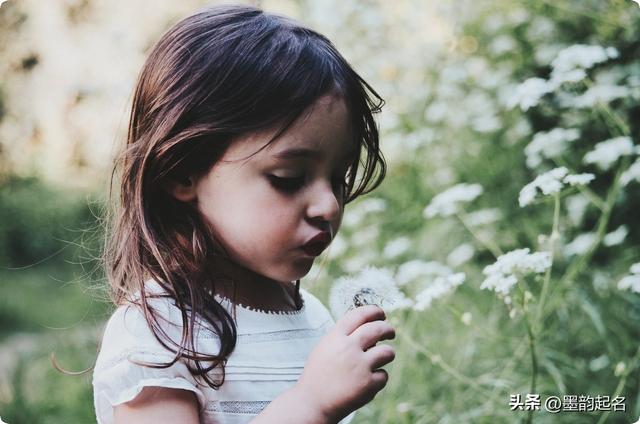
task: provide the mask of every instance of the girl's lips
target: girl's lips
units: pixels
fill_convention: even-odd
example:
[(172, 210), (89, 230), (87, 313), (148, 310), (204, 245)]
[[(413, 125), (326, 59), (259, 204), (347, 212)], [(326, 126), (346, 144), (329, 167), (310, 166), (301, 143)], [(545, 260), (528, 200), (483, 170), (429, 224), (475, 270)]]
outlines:
[(325, 249), (328, 245), (328, 243), (322, 242), (317, 242), (313, 243), (309, 243), (305, 245), (300, 248), (309, 256), (315, 256), (313, 257), (320, 255)]

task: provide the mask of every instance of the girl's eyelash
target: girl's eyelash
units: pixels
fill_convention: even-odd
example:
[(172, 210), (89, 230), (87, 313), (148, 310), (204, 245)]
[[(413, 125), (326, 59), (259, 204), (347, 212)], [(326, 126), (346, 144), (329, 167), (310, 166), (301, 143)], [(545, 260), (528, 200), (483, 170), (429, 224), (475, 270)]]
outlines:
[[(268, 175), (272, 185), (277, 189), (284, 192), (291, 193), (295, 192), (303, 186), (305, 178), (304, 177), (279, 177), (275, 175)], [(343, 188), (347, 185), (346, 178), (338, 178), (340, 187)]]

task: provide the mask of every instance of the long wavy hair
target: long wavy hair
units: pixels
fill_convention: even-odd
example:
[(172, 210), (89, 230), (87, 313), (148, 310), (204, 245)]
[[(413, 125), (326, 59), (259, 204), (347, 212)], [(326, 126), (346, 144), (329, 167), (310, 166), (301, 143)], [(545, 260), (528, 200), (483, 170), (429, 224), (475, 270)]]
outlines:
[[(379, 148), (379, 135), (373, 114), (380, 111), (385, 102), (353, 69), (326, 37), (285, 16), (266, 12), (251, 6), (226, 5), (204, 9), (182, 20), (166, 32), (152, 49), (140, 73), (134, 95), (126, 144), (115, 161), (110, 181), (106, 239), (103, 256), (109, 287), (109, 297), (117, 305), (133, 302), (140, 307), (156, 339), (176, 356), (168, 363), (143, 365), (166, 369), (183, 357), (194, 376), (202, 376), (209, 386), (217, 389), (225, 382), (224, 364), (235, 348), (237, 336), (234, 319), (214, 298), (216, 283), (221, 274), (212, 267), (212, 258), (229, 258), (195, 205), (177, 200), (166, 188), (168, 184), (206, 175), (236, 137), (268, 128), (279, 128), (269, 143), (276, 139), (319, 97), (335, 92), (345, 99), (358, 149), (346, 175), (345, 204), (375, 189), (384, 179), (387, 164)], [(166, 335), (149, 300), (154, 294), (145, 291), (145, 282), (154, 279), (182, 312), (182, 338), (178, 343)], [(220, 340), (220, 352), (216, 355), (198, 353), (193, 335), (197, 321), (208, 323)], [(222, 370), (222, 380), (216, 383), (207, 373), (219, 365)], [(119, 196), (113, 194), (115, 177), (119, 177)]]

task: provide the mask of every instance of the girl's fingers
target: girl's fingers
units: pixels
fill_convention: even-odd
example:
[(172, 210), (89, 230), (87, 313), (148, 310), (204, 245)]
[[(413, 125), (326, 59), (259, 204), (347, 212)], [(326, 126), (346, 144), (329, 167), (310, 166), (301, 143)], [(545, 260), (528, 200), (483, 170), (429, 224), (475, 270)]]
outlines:
[(373, 346), (375, 346), (378, 341), (396, 338), (395, 337), (395, 331), (393, 327), (386, 322), (378, 320), (365, 323), (356, 329), (351, 335), (351, 337), (355, 337), (364, 351), (366, 351)]
[(373, 371), (372, 378), (373, 381), (375, 386), (376, 392), (380, 390), (385, 386), (388, 381), (388, 374), (386, 370), (382, 369), (378, 370)]
[(356, 308), (348, 312), (336, 322), (336, 328), (344, 334), (349, 335), (362, 325), (367, 322), (387, 319), (383, 309), (376, 305), (365, 305)]
[(370, 364), (370, 369), (375, 370), (391, 362), (395, 359), (395, 350), (391, 346), (382, 344), (373, 347), (364, 353), (365, 357), (365, 361)]

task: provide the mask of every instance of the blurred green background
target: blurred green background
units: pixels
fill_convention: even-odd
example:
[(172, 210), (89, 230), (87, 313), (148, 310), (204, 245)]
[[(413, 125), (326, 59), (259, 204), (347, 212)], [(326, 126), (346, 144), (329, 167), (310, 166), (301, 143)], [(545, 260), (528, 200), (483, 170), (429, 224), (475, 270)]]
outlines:
[[(580, 129), (581, 136), (560, 159), (547, 160), (547, 168), (562, 164), (577, 172), (594, 172), (598, 176), (589, 189), (604, 200), (616, 182), (616, 173), (633, 163), (633, 154), (608, 171), (586, 166), (581, 158), (599, 142), (624, 133), (638, 146), (640, 106), (640, 6), (629, 0), (504, 1), (500, 0), (441, 2), (414, 0), (280, 0), (249, 3), (291, 15), (328, 36), (359, 72), (387, 102), (379, 117), (383, 149), (389, 165), (387, 179), (377, 191), (347, 207), (340, 236), (302, 284), (326, 302), (332, 281), (370, 264), (398, 271), (411, 260), (435, 261), (466, 273), (466, 283), (425, 310), (402, 309), (390, 315), (399, 335), (392, 343), (397, 351), (388, 386), (356, 415), (355, 423), (512, 423), (527, 419), (526, 412), (509, 410), (509, 395), (530, 393), (532, 367), (523, 319), (511, 319), (503, 301), (481, 287), (483, 267), (496, 260), (487, 245), (497, 245), (504, 251), (524, 247), (536, 250), (542, 245), (539, 235), (550, 233), (554, 204), (545, 201), (526, 208), (518, 207), (518, 191), (544, 169), (527, 167), (525, 148), (535, 134), (559, 127)], [(102, 244), (102, 222), (112, 156), (123, 139), (131, 90), (147, 50), (169, 26), (208, 2), (192, 0), (178, 2), (70, 0), (8, 0), (0, 6), (0, 352), (0, 416), (7, 423), (95, 423), (90, 372), (64, 376), (52, 366), (51, 355), (67, 370), (79, 371), (92, 367), (105, 321), (113, 308), (105, 297), (105, 282), (98, 258)], [(624, 240), (577, 254), (585, 258), (574, 278), (553, 292), (538, 340), (537, 392), (543, 395), (624, 395), (625, 412), (534, 412), (533, 423), (632, 423), (640, 416), (640, 375), (638, 371), (640, 340), (640, 295), (616, 287), (633, 262), (640, 262), (639, 181), (632, 181), (617, 191), (602, 231), (626, 228)], [(614, 47), (620, 55), (588, 69), (588, 78), (548, 95), (528, 110), (508, 106), (522, 81), (534, 77), (549, 79), (552, 61), (563, 48), (578, 44)], [(422, 212), (436, 194), (460, 182), (481, 184), (485, 191), (465, 212), (491, 211), (466, 227), (454, 218), (424, 219)], [(602, 211), (592, 206), (581, 206), (577, 190), (564, 197), (560, 217), (561, 244), (566, 247), (581, 234), (592, 232), (602, 220)], [(577, 258), (565, 252), (554, 265), (553, 278), (562, 276)], [(590, 104), (579, 106), (575, 99), (594, 86), (601, 88)], [(402, 288), (413, 299), (428, 280), (425, 276)], [(536, 299), (540, 288), (531, 283)]]

